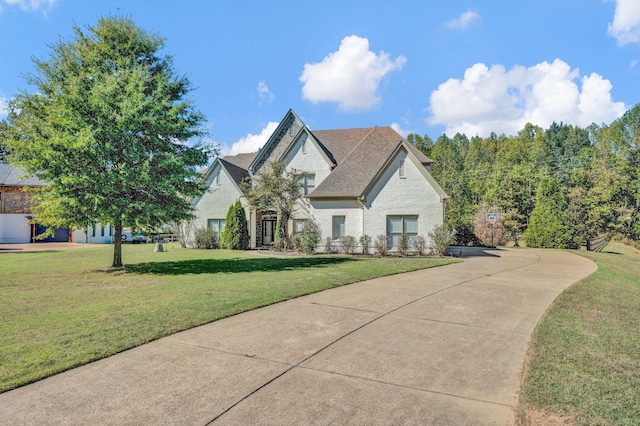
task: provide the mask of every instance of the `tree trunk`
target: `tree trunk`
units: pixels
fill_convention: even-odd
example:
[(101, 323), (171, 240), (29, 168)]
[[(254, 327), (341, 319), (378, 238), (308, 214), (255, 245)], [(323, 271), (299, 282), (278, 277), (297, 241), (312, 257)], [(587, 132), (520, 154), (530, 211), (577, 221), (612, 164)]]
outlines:
[(114, 252), (112, 268), (120, 268), (123, 266), (122, 261), (122, 232), (123, 228), (121, 223), (115, 224), (114, 243)]

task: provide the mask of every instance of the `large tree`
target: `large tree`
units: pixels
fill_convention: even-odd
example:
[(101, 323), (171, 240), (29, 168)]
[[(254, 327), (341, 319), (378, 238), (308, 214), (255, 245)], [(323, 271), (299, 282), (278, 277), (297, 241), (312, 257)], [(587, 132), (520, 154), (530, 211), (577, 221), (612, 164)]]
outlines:
[(7, 145), (12, 162), (49, 183), (46, 189), (36, 194), (35, 212), (39, 223), (54, 227), (67, 226), (83, 227), (91, 223), (111, 223), (115, 229), (113, 267), (122, 267), (121, 235), (123, 227), (152, 228), (191, 216), (189, 198), (198, 195), (204, 189), (196, 178), (196, 167), (207, 164), (210, 152), (206, 146), (186, 142), (203, 135), (202, 125), (204, 117), (187, 97), (192, 88), (187, 77), (176, 74), (171, 56), (159, 54), (165, 43), (161, 37), (146, 32), (126, 17), (103, 17), (96, 26), (83, 29), (76, 26), (71, 39), (53, 44), (48, 59), (34, 59), (35, 72), (27, 75), (25, 80), (35, 89), (32, 94), (24, 91), (10, 101), (8, 117), (0, 138)]

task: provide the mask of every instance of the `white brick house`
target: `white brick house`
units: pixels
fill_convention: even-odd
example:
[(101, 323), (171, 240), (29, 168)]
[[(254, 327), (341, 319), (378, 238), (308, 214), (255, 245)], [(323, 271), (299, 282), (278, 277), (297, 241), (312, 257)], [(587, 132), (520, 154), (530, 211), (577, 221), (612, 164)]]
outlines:
[(271, 245), (276, 218), (274, 212), (255, 211), (246, 203), (239, 183), (256, 175), (265, 164), (282, 160), (287, 170), (305, 173), (305, 189), (288, 225), (289, 233), (299, 232), (304, 221), (311, 218), (319, 224), (324, 239), (328, 236), (335, 240), (345, 236), (359, 237), (365, 233), (373, 238), (380, 234), (390, 236), (391, 247), (396, 247), (398, 236), (402, 233), (425, 236), (435, 226), (443, 223), (445, 202), (448, 197), (429, 172), (432, 162), (390, 127), (381, 127), (335, 130), (311, 131), (291, 109), (259, 153), (235, 155), (217, 159), (205, 174), (208, 191), (193, 203), (197, 225), (222, 229), (229, 205), (240, 199), (248, 217), (252, 248)]

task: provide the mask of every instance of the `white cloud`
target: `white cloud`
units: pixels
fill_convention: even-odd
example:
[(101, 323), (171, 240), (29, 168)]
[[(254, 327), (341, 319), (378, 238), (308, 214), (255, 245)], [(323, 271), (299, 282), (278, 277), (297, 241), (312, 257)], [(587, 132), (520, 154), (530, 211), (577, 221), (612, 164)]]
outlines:
[(0, 13), (2, 10), (4, 5), (12, 6), (16, 6), (25, 11), (50, 10), (53, 5), (58, 1), (56, 0), (0, 0)]
[(258, 134), (249, 134), (241, 138), (230, 147), (223, 147), (221, 154), (222, 156), (256, 152), (263, 146), (276, 129), (279, 124), (278, 122), (269, 122), (263, 130)]
[(265, 81), (260, 81), (258, 84), (257, 88), (257, 92), (260, 100), (259, 103), (261, 104), (264, 102), (271, 103), (276, 98), (273, 94), (269, 89)]
[(463, 13), (456, 18), (446, 22), (446, 26), (451, 29), (465, 29), (470, 26), (473, 22), (481, 20), (481, 16), (476, 12), (471, 10), (467, 10), (467, 11)]
[(377, 54), (369, 50), (369, 40), (353, 35), (343, 39), (338, 50), (325, 57), (321, 63), (304, 64), (304, 71), (298, 80), (305, 84), (302, 89), (302, 98), (314, 103), (323, 102), (337, 102), (341, 110), (349, 110), (354, 111), (371, 109), (382, 101), (377, 93), (382, 79), (392, 71), (402, 69), (407, 59), (402, 55), (393, 60), (384, 51)]
[(617, 39), (619, 45), (623, 46), (626, 44), (640, 42), (640, 2), (637, 0), (615, 0), (616, 6), (613, 22), (609, 24), (608, 29), (609, 34)]
[(427, 121), (431, 124), (445, 125), (447, 134), (464, 133), (470, 136), (475, 135), (486, 136), (493, 132), (511, 135), (522, 129), (527, 122), (546, 127), (555, 121), (586, 127), (592, 123), (608, 123), (621, 116), (626, 108), (623, 102), (614, 102), (611, 97), (612, 83), (595, 73), (581, 77), (578, 69), (573, 69), (562, 60), (556, 59), (553, 63), (543, 62), (528, 68), (518, 65), (507, 71), (502, 65), (492, 65), (490, 69), (484, 63), (478, 63), (467, 69), (462, 79), (450, 79), (440, 85), (430, 96), (430, 107), (432, 115)]
[(395, 122), (393, 123), (389, 126), (404, 138), (406, 138), (409, 133), (413, 133), (409, 130), (404, 129), (397, 123)]

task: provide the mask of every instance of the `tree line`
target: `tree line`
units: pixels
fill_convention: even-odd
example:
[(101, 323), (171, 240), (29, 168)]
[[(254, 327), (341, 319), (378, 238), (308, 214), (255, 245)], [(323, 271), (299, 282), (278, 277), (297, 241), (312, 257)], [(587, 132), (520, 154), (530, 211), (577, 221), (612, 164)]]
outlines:
[(620, 235), (636, 242), (640, 241), (640, 103), (612, 123), (599, 125), (593, 124), (586, 128), (554, 122), (547, 130), (529, 123), (515, 136), (497, 135), (493, 132), (488, 138), (470, 137), (459, 133), (451, 138), (444, 133), (435, 142), (427, 135), (409, 134), (407, 140), (435, 162), (430, 171), (450, 197), (446, 207), (446, 225), (455, 230), (459, 244), (468, 244), (475, 237), (474, 228), (478, 226), (478, 212), (490, 210), (500, 212), (500, 226), (508, 237), (516, 241), (523, 237), (529, 246), (546, 247), (576, 248), (597, 235)]

